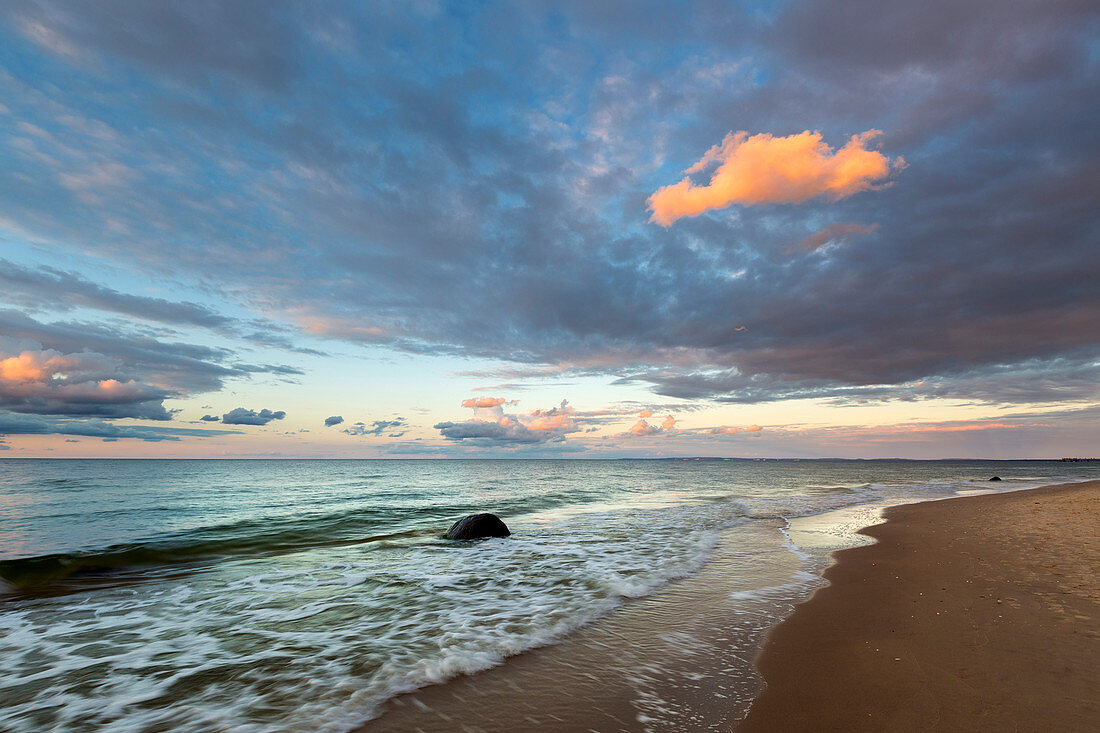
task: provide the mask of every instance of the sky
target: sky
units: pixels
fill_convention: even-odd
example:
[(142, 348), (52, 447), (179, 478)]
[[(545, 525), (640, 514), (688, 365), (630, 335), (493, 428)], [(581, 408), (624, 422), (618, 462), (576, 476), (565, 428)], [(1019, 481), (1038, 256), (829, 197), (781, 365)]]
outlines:
[(1046, 458), (1100, 453), (1100, 9), (1094, 1), (608, 2), (179, 2), (11, 0), (0, 5), (0, 457), (608, 458), (645, 457)]

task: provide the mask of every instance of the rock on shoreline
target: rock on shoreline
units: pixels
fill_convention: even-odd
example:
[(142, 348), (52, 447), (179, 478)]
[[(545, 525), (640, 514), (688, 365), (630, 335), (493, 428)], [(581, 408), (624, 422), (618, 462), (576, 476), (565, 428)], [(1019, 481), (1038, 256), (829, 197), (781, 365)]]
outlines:
[(445, 539), (460, 540), (477, 539), (495, 537), (508, 537), (511, 533), (503, 521), (495, 515), (490, 513), (480, 513), (466, 516), (455, 522), (445, 535)]

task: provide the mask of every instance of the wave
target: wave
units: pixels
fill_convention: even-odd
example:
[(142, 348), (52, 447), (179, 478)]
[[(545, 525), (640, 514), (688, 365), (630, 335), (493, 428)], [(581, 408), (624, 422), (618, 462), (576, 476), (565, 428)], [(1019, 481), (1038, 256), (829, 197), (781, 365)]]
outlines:
[(393, 510), (364, 509), (313, 518), (251, 520), (190, 530), (169, 535), (74, 552), (51, 554), (0, 561), (0, 593), (32, 594), (81, 590), (91, 585), (129, 580), (159, 570), (178, 569), (230, 559), (268, 556), (324, 547), (437, 538), (441, 531), (411, 520), (426, 510), (403, 512), (389, 531), (381, 530), (382, 514), (395, 515)]
[[(205, 527), (91, 549), (5, 560), (0, 560), (0, 595), (32, 595), (74, 592), (105, 584), (128, 582), (172, 570), (182, 570), (226, 560), (270, 556), (320, 548), (376, 543), (386, 545), (437, 541), (456, 518), (480, 509), (456, 503), (408, 507), (366, 507), (326, 513), (322, 510), (288, 517), (264, 517)], [(596, 489), (578, 488), (522, 498), (503, 499), (484, 509), (508, 518), (585, 502), (599, 493)], [(51, 515), (55, 520), (70, 515)]]

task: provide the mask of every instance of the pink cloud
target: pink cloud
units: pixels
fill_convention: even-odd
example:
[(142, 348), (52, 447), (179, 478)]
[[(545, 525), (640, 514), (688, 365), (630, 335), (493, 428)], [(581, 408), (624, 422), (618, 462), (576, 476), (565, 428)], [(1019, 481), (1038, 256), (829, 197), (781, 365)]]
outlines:
[(472, 419), (462, 422), (443, 422), (434, 426), (448, 439), (475, 443), (518, 444), (530, 444), (563, 441), (565, 435), (580, 431), (575, 420), (576, 410), (564, 400), (556, 407), (548, 409), (535, 409), (521, 415), (503, 413), (503, 406), (509, 403), (503, 398), (473, 398), (462, 401), (462, 406), (475, 410)]
[(745, 432), (758, 432), (762, 430), (761, 426), (755, 424), (747, 427), (722, 426), (711, 428), (705, 431), (712, 435), (730, 435)]
[(503, 398), (491, 398), (483, 397), (481, 398), (470, 398), (463, 401), (461, 406), (468, 408), (490, 408), (499, 406), (505, 404), (506, 400)]
[(651, 436), (678, 432), (675, 427), (677, 420), (669, 414), (662, 422), (660, 426), (653, 425), (644, 419), (640, 419), (630, 428), (626, 434), (638, 436)]
[(52, 350), (25, 350), (16, 355), (5, 356), (0, 352), (0, 406), (14, 411), (44, 414), (76, 414), (149, 417), (155, 419), (168, 419), (169, 415), (160, 403), (170, 395), (162, 388), (119, 377), (121, 362), (104, 355), (90, 352), (65, 354)]
[(575, 409), (563, 400), (559, 407), (543, 410), (533, 410), (524, 417), (520, 418), (521, 422), (530, 430), (537, 431), (550, 431), (573, 432), (577, 429), (574, 421)]
[[(853, 136), (843, 147), (836, 151), (824, 142), (821, 133), (808, 131), (784, 137), (775, 137), (766, 133), (749, 136), (747, 132), (730, 133), (685, 172), (687, 176), (677, 183), (659, 189), (647, 199), (652, 221), (666, 227), (683, 217), (696, 216), (706, 211), (736, 204), (749, 205), (776, 203), (797, 203), (822, 195), (836, 200), (879, 187), (891, 174), (905, 167), (905, 161), (899, 156), (893, 160), (865, 145), (881, 131), (870, 130)], [(713, 167), (714, 171), (707, 185), (695, 185), (690, 178), (691, 174), (701, 173)]]

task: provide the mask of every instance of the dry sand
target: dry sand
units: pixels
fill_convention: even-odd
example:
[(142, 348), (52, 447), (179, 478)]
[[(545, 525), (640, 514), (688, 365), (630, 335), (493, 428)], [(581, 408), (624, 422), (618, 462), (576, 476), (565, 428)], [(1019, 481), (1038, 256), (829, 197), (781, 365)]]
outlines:
[(1100, 723), (1100, 480), (1004, 494), (975, 496), (897, 507), (886, 511), (887, 523), (862, 530), (879, 543), (839, 552), (825, 575), (830, 582), (771, 632), (757, 663), (768, 684), (737, 732), (762, 731), (1097, 731)]

